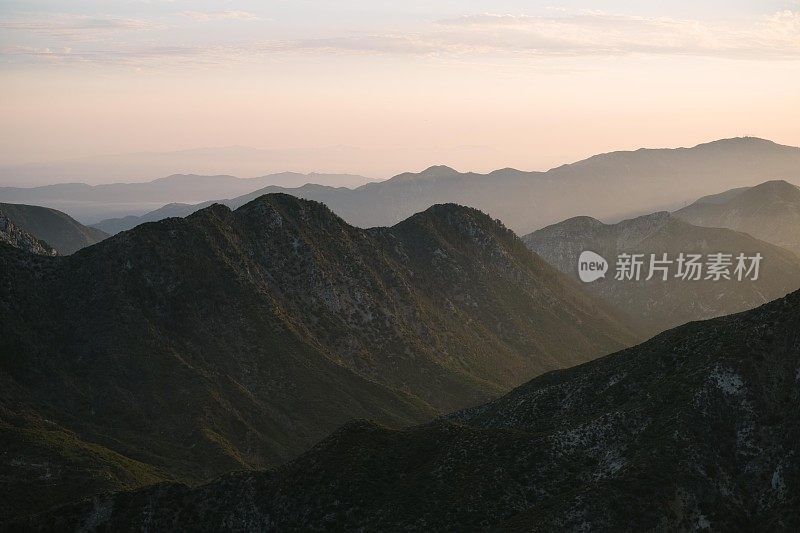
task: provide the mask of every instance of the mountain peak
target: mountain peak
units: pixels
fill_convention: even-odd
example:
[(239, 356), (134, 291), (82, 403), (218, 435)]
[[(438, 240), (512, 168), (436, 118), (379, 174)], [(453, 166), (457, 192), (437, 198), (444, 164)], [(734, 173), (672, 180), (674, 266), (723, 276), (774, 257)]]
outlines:
[(420, 175), (432, 175), (436, 176), (447, 175), (458, 174), (458, 171), (451, 167), (444, 165), (435, 165), (429, 167), (420, 173)]
[(668, 211), (659, 211), (656, 212), (636, 217), (622, 222), (645, 223), (649, 223), (654, 222), (659, 223), (667, 220), (671, 218), (671, 213)]
[(591, 228), (606, 226), (606, 224), (596, 218), (588, 216), (576, 216), (547, 227), (559, 226), (562, 225), (572, 228), (583, 227), (593, 227)]
[(444, 165), (433, 165), (418, 173), (406, 172), (392, 178), (388, 181), (411, 181), (426, 180), (451, 177), (459, 175), (460, 173), (451, 167)]
[(800, 196), (800, 189), (795, 185), (784, 180), (771, 180), (752, 187), (747, 192), (748, 195), (759, 194), (769, 194), (784, 197), (783, 195)]
[(700, 226), (728, 228), (746, 233), (764, 241), (786, 248), (796, 253), (800, 253), (800, 240), (797, 229), (800, 218), (800, 187), (781, 179), (774, 179), (752, 187), (731, 190), (712, 197), (702, 199), (676, 212), (676, 216), (692, 224)]
[(497, 230), (508, 231), (501, 221), (492, 219), (489, 215), (477, 209), (453, 203), (435, 204), (423, 211), (412, 216), (396, 225), (396, 227), (409, 223), (421, 224), (445, 225), (465, 229), (465, 222), (474, 227), (483, 227), (488, 229)]
[(721, 139), (697, 145), (695, 148), (703, 148), (707, 147), (712, 148), (723, 148), (740, 149), (748, 147), (776, 147), (781, 146), (773, 141), (761, 138), (750, 136), (745, 136), (741, 137), (737, 137)]
[(319, 202), (298, 197), (283, 193), (268, 193), (258, 197), (235, 210), (236, 216), (243, 216), (251, 220), (270, 225), (281, 225), (283, 221), (291, 221), (295, 224), (302, 225), (309, 225), (321, 224), (326, 226), (335, 225), (348, 225), (324, 204)]

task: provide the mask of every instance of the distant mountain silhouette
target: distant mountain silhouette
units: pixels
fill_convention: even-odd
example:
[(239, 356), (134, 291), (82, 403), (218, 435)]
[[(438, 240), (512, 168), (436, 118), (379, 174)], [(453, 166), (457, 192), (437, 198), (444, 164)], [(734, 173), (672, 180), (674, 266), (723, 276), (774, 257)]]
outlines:
[(702, 198), (693, 204), (675, 212), (675, 216), (693, 224), (701, 226), (728, 228), (748, 233), (760, 239), (786, 248), (800, 255), (800, 188), (783, 180), (776, 180), (763, 183), (754, 187), (735, 189), (710, 198)]
[[(310, 185), (292, 189), (269, 187), (240, 198), (219, 201), (234, 208), (263, 193), (281, 192), (322, 202), (350, 223), (359, 227), (390, 225), (434, 204), (451, 202), (478, 208), (501, 220), (519, 234), (525, 234), (580, 213), (600, 219), (619, 219), (682, 206), (688, 200), (729, 188), (747, 185), (769, 178), (800, 180), (800, 148), (782, 146), (762, 139), (740, 138), (717, 141), (690, 148), (670, 149), (643, 149), (631, 152), (615, 152), (601, 155), (545, 172), (525, 172), (513, 169), (501, 169), (488, 174), (460, 173), (443, 166), (432, 167), (418, 174), (405, 173), (383, 182), (366, 184), (354, 190), (340, 189)], [(106, 231), (116, 231), (136, 226), (137, 219), (129, 219), (123, 224), (105, 221), (97, 226)], [(199, 207), (183, 206), (182, 211), (187, 214)], [(153, 213), (138, 220), (152, 220), (157, 214)]]
[(111, 531), (125, 529), (212, 531), (230, 529), (257, 531), (800, 531), (800, 397), (797, 384), (800, 365), (800, 292), (755, 310), (674, 329), (638, 346), (577, 367), (540, 376), (498, 400), (419, 427), (397, 431), (364, 422), (349, 424), (295, 461), (273, 472), (232, 474), (195, 489), (173, 484), (102, 496), (14, 524), (18, 529), (81, 530), (88, 527)]
[[(82, 182), (92, 184), (128, 182), (144, 182), (175, 174), (187, 174), (211, 176), (227, 174), (249, 177), (275, 173), (288, 169), (299, 169), (306, 173), (319, 168), (353, 168), (353, 163), (365, 152), (354, 148), (336, 147), (313, 149), (282, 149), (266, 150), (243, 146), (227, 146), (162, 152), (147, 152), (93, 156), (45, 163), (6, 165), (0, 166), (0, 183), (20, 187), (27, 187), (66, 182)], [(344, 186), (360, 185), (371, 180), (358, 176), (350, 176), (357, 181)]]
[(3, 460), (0, 514), (21, 513), (109, 489), (129, 488), (167, 479), (195, 483), (227, 471), (274, 466), (293, 457), (349, 419), (366, 417), (396, 428), (489, 399), (539, 373), (580, 363), (635, 342), (637, 338), (614, 311), (529, 251), (514, 234), (479, 211), (454, 205), (437, 205), (390, 228), (363, 230), (350, 226), (321, 204), (283, 195), (266, 195), (232, 211), (218, 204), (187, 217), (145, 224), (66, 258), (39, 257), (0, 245), (0, 437), (14, 462)]
[[(753, 308), (800, 288), (800, 259), (784, 249), (733, 230), (695, 226), (664, 212), (608, 225), (589, 217), (576, 217), (522, 237), (527, 246), (559, 270), (578, 280), (578, 258), (586, 250), (597, 252), (611, 264), (605, 278), (586, 284), (585, 288), (626, 312), (649, 334), (654, 334), (690, 321), (711, 318)], [(750, 258), (759, 252), (762, 256), (758, 281), (738, 281), (733, 274), (735, 263), (730, 268), (732, 280), (698, 281), (675, 278), (678, 266), (673, 262), (668, 280), (664, 282), (658, 274), (646, 282), (651, 253), (661, 260), (666, 252), (669, 260), (676, 261), (680, 254), (703, 254), (728, 253), (735, 257), (742, 252)], [(620, 253), (645, 254), (645, 262), (640, 281), (614, 279), (617, 259)]]
[(249, 193), (267, 186), (298, 187), (311, 183), (319, 183), (335, 187), (355, 187), (375, 180), (359, 176), (340, 174), (305, 174), (284, 172), (253, 178), (240, 178), (228, 175), (173, 175), (142, 183), (116, 183), (94, 186), (81, 183), (66, 183), (28, 188), (12, 187), (0, 187), (0, 200), (8, 202), (34, 204), (62, 210), (82, 220), (89, 220), (93, 223), (122, 214), (127, 215), (145, 213), (168, 203), (195, 203), (218, 198), (229, 198)]
[(60, 253), (66, 255), (71, 254), (85, 247), (99, 242), (108, 237), (106, 233), (98, 229), (84, 226), (63, 212), (38, 206), (15, 204), (0, 203), (0, 211), (4, 212), (17, 226), (45, 242), (54, 248)]

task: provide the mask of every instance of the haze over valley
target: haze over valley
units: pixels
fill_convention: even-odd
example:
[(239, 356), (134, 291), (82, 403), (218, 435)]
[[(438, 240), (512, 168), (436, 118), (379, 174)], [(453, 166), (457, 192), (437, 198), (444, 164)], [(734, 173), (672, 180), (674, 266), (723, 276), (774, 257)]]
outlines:
[[(445, 166), (434, 166), (420, 173), (404, 173), (387, 180), (351, 188), (360, 178), (353, 176), (280, 174), (249, 179), (237, 179), (230, 176), (205, 176), (175, 175), (148, 183), (93, 186), (77, 185), (57, 185), (33, 188), (0, 188), (0, 200), (43, 205), (68, 212), (82, 221), (110, 234), (129, 229), (143, 222), (154, 221), (171, 216), (185, 216), (216, 201), (235, 209), (262, 194), (280, 192), (323, 202), (350, 223), (362, 228), (391, 225), (436, 203), (453, 202), (476, 207), (501, 220), (518, 233), (525, 234), (577, 214), (613, 221), (661, 210), (672, 210), (688, 205), (698, 197), (737, 187), (756, 185), (769, 179), (799, 181), (800, 149), (753, 138), (718, 140), (688, 149), (647, 149), (598, 155), (583, 161), (558, 167), (546, 172), (525, 172), (512, 169), (501, 169), (485, 175), (459, 172)], [(205, 200), (201, 202), (185, 201), (187, 197)]]

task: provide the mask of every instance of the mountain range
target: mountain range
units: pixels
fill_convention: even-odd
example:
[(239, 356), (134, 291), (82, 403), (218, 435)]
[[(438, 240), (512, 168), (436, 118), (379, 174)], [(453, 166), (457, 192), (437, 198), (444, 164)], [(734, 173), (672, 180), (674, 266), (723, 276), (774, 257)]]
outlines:
[(350, 226), (321, 204), (285, 195), (266, 195), (235, 210), (217, 204), (188, 216), (145, 224), (66, 257), (42, 257), (0, 244), (0, 393), (0, 436), (5, 452), (0, 458), (0, 514), (6, 516), (36, 511), (83, 496), (171, 480), (194, 484), (232, 470), (277, 467), (352, 418), (369, 418), (393, 428), (429, 420), (436, 415), (483, 402), (542, 372), (573, 365), (635, 343), (639, 335), (611, 308), (536, 256), (509, 230), (477, 210), (449, 204), (434, 206), (392, 227), (364, 230)]
[[(541, 172), (528, 172), (512, 169), (500, 169), (488, 174), (462, 173), (445, 166), (432, 167), (420, 173), (404, 173), (382, 182), (370, 183), (354, 189), (334, 188), (312, 184), (292, 189), (270, 187), (230, 200), (207, 198), (235, 208), (262, 194), (280, 192), (322, 202), (351, 224), (360, 227), (391, 225), (434, 204), (451, 202), (474, 207), (500, 219), (518, 234), (526, 234), (579, 213), (608, 221), (618, 220), (661, 210), (672, 210), (685, 206), (689, 200), (735, 187), (751, 186), (769, 179), (800, 180), (800, 148), (784, 146), (758, 138), (739, 138), (716, 141), (691, 148), (667, 149), (644, 149), (598, 155), (582, 161)], [(174, 205), (160, 212), (151, 213), (137, 219), (103, 221), (96, 226), (110, 233), (131, 228), (141, 222), (154, 220), (161, 216), (184, 216), (204, 206), (196, 205)]]
[(626, 531), (795, 531), (800, 529), (800, 341), (800, 292), (754, 310), (674, 329), (640, 345), (573, 368), (542, 375), (496, 401), (451, 415), (426, 425), (397, 430), (366, 422), (352, 422), (294, 461), (272, 472), (232, 474), (194, 489), (180, 484), (162, 484), (137, 491), (103, 495), (16, 523), (16, 527), (31, 530), (112, 530), (125, 529), (214, 531), (360, 530), (371, 531)]
[[(605, 224), (591, 217), (575, 217), (522, 237), (527, 246), (552, 265), (577, 280), (579, 261), (582, 251), (596, 252), (610, 263), (605, 277), (584, 285), (586, 289), (628, 314), (631, 321), (648, 334), (652, 335), (690, 321), (711, 318), (750, 309), (800, 289), (800, 259), (788, 250), (757, 239), (747, 234), (727, 229), (695, 226), (665, 211), (613, 224)], [(698, 280), (679, 277), (679, 256), (701, 255), (704, 268), (710, 256), (718, 253), (730, 254), (729, 279), (706, 279), (709, 272), (705, 269)], [(616, 279), (619, 256), (626, 254), (644, 254), (641, 275), (634, 279)], [(739, 254), (749, 258), (761, 254), (758, 277), (739, 280), (735, 273)], [(656, 270), (649, 281), (651, 259), (662, 260), (665, 253), (669, 262), (661, 265), (668, 269), (666, 281), (662, 271)], [(751, 267), (749, 260), (744, 266)]]
[(800, 255), (800, 188), (783, 180), (774, 180), (753, 187), (733, 189), (720, 194), (702, 198), (693, 204), (675, 212), (675, 216), (693, 224), (701, 226), (727, 228), (744, 232), (763, 240), (784, 247)]
[(72, 254), (78, 250), (101, 241), (109, 236), (106, 233), (96, 228), (84, 226), (65, 213), (52, 209), (36, 206), (17, 204), (0, 203), (0, 210), (19, 228), (45, 243), (64, 255)]
[(373, 181), (366, 177), (343, 174), (305, 174), (285, 172), (252, 178), (240, 178), (228, 175), (195, 175), (177, 174), (142, 183), (115, 183), (99, 185), (88, 185), (84, 183), (65, 183), (33, 187), (0, 187), (0, 201), (35, 204), (65, 211), (86, 223), (94, 223), (110, 217), (146, 213), (167, 203), (180, 202), (196, 203), (215, 198), (227, 198), (242, 195), (268, 186), (299, 187), (311, 183), (319, 183), (334, 187), (354, 187)]
[[(257, 176), (276, 173), (286, 169), (298, 169), (305, 173), (312, 172), (317, 168), (353, 168), (354, 161), (364, 160), (364, 150), (339, 146), (314, 149), (260, 149), (237, 145), (220, 147), (200, 148), (171, 151), (110, 154), (47, 162), (0, 165), (0, 182), (9, 185), (26, 187), (78, 181), (92, 184), (126, 182), (145, 182), (178, 173), (214, 176), (228, 173), (240, 176)], [(354, 177), (359, 185), (368, 182), (368, 178)], [(403, 158), (398, 156), (398, 160), (387, 166), (395, 166)]]

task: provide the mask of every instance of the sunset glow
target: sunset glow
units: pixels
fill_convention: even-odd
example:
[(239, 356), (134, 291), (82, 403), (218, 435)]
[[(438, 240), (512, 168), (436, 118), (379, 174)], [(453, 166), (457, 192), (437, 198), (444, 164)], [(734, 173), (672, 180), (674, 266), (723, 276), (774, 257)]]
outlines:
[(488, 171), (499, 168), (545, 169), (599, 152), (642, 147), (671, 147), (748, 134), (787, 144), (800, 145), (800, 4), (795, 1), (678, 2), (588, 1), (553, 2), (428, 2), (142, 1), (7, 1), (0, 2), (0, 117), (4, 132), (0, 145), (0, 165), (38, 163), (106, 154), (165, 151), (237, 145), (274, 150), (285, 154), (264, 172), (288, 170), (358, 173), (378, 178), (443, 163), (462, 170)]

